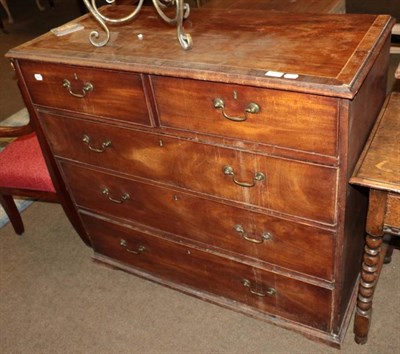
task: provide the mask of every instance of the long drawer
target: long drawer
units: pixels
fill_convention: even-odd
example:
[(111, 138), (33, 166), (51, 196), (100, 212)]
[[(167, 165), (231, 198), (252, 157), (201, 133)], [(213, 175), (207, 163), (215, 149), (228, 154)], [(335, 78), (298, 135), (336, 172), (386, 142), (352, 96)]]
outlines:
[(265, 313), (283, 317), (322, 330), (328, 330), (331, 307), (331, 299), (332, 295), (330, 290), (246, 265), (238, 262), (174, 242), (142, 233), (115, 223), (111, 223), (81, 213), (84, 223), (93, 243), (93, 248), (95, 252), (106, 256), (163, 279), (239, 302)]
[(235, 253), (237, 258), (244, 256), (251, 259), (255, 263), (262, 261), (307, 274), (329, 280), (333, 278), (334, 234), (325, 230), (223, 204), (171, 189), (152, 185), (110, 175), (69, 163), (61, 163), (62, 169), (68, 182), (68, 186), (77, 205), (86, 209), (114, 217), (127, 219), (203, 243), (204, 247), (217, 247), (224, 252)]
[(227, 137), (298, 150), (332, 156), (337, 156), (338, 116), (338, 106), (337, 99), (303, 94), (235, 85), (205, 82), (193, 80), (153, 76), (151, 79), (161, 125), (186, 130), (201, 132), (214, 135)]
[(152, 125), (144, 92), (141, 76), (137, 74), (118, 72), (75, 66), (71, 66), (43, 63), (21, 62), (21, 68), (31, 96), (34, 103), (58, 109), (63, 109), (81, 113), (110, 118), (148, 126)]
[(334, 225), (336, 216), (336, 205), (337, 169), (293, 160), (270, 157), (161, 135), (133, 130), (45, 113), (40, 113), (40, 121), (55, 155), (74, 160), (144, 178), (214, 196), (285, 213)]

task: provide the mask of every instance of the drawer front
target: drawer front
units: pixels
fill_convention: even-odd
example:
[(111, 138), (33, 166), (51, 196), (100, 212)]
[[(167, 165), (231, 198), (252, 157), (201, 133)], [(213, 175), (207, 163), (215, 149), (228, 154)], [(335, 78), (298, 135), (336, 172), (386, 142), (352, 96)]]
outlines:
[(252, 267), (180, 244), (138, 232), (126, 227), (98, 219), (82, 214), (83, 221), (93, 243), (94, 251), (154, 275), (160, 278), (236, 301), (240, 302), (265, 313), (281, 316), (322, 330), (327, 330), (329, 325), (331, 294), (329, 290)]
[[(21, 68), (31, 96), (34, 103), (58, 109), (63, 109), (86, 114), (111, 118), (143, 125), (152, 125), (150, 118), (145, 96), (141, 76), (136, 74), (116, 72), (80, 67), (42, 63), (22, 62)], [(92, 84), (92, 89), (85, 90), (87, 84)], [(69, 88), (65, 80), (71, 84)], [(77, 97), (73, 95), (84, 96)]]
[[(237, 139), (252, 141), (265, 144), (333, 156), (337, 155), (338, 122), (337, 124), (338, 108), (337, 100), (332, 98), (241, 86), (196, 81), (192, 80), (160, 77), (152, 77), (152, 83), (161, 125), (181, 129), (194, 131)], [(246, 109), (251, 109), (250, 103), (256, 103), (259, 108), (259, 113), (245, 113)], [(224, 108), (215, 108), (214, 105), (222, 105), (222, 100)]]
[[(316, 165), (252, 154), (155, 134), (152, 134), (48, 114), (41, 114), (40, 120), (55, 154), (67, 158), (176, 186), (207, 194), (285, 213), (332, 224), (335, 219), (336, 169)], [(91, 151), (87, 142), (82, 141), (84, 136), (88, 136), (94, 148), (100, 149), (104, 142), (110, 141), (110, 146), (102, 153)], [(259, 181), (257, 176), (262, 176)]]
[[(299, 272), (330, 280), (333, 276), (333, 234), (327, 231), (278, 218), (230, 206), (170, 189), (117, 177), (68, 163), (62, 163), (62, 167), (67, 179), (69, 188), (77, 205), (93, 211), (137, 222), (193, 240), (201, 242), (207, 247), (212, 246), (240, 257), (244, 256), (252, 258), (252, 262), (264, 261)], [(129, 193), (129, 199), (122, 198)], [(107, 188), (108, 194), (102, 193)]]
[(387, 204), (387, 210), (386, 212), (384, 224), (395, 229), (400, 229), (400, 194), (393, 193), (389, 193), (388, 195)]

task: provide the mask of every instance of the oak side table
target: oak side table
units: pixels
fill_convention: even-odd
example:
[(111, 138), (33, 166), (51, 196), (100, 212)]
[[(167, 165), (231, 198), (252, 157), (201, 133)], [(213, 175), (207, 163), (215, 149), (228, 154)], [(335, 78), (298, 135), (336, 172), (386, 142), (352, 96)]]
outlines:
[(369, 204), (366, 228), (366, 243), (364, 252), (354, 325), (355, 341), (360, 344), (365, 344), (367, 341), (371, 318), (373, 296), (387, 250), (389, 254), (393, 251), (382, 243), (384, 234), (400, 236), (400, 110), (400, 92), (393, 92), (387, 99), (353, 174), (350, 183), (363, 186), (369, 188)]

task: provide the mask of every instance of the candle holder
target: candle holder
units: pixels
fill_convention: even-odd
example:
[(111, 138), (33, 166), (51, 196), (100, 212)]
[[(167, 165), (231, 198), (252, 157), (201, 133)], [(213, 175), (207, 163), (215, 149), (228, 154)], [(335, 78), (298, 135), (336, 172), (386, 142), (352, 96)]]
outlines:
[[(161, 18), (167, 23), (171, 25), (176, 25), (177, 31), (177, 38), (183, 49), (187, 50), (192, 47), (192, 40), (190, 34), (186, 33), (183, 28), (183, 20), (189, 16), (190, 10), (189, 4), (183, 2), (185, 0), (152, 0), (154, 7)], [(100, 35), (98, 31), (94, 30), (89, 35), (89, 40), (91, 44), (97, 47), (102, 47), (106, 45), (110, 38), (110, 32), (106, 23), (115, 24), (122, 24), (134, 19), (142, 8), (144, 0), (139, 0), (133, 11), (125, 17), (119, 18), (110, 18), (102, 14), (96, 4), (96, 0), (83, 0), (87, 8), (104, 30), (106, 38), (103, 40), (99, 40)], [(164, 10), (174, 6), (176, 6), (175, 17), (170, 17), (165, 14)], [(114, 4), (116, 0), (106, 0), (107, 3)]]

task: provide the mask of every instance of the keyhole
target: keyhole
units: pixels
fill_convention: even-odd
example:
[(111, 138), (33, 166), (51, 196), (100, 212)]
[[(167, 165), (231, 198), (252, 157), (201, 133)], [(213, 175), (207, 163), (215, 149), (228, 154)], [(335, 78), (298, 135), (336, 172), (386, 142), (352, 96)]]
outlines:
[(233, 92), (233, 96), (234, 100), (237, 100), (238, 99), (238, 95), (236, 90), (234, 91)]

